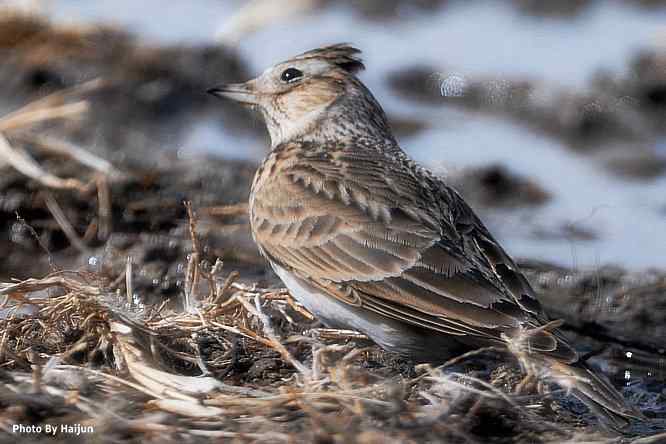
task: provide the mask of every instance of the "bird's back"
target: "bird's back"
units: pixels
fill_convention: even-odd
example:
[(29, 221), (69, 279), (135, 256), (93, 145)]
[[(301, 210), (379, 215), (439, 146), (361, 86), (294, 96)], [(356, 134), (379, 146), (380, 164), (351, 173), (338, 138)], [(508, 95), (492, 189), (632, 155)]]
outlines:
[[(366, 311), (378, 313), (405, 324), (454, 336), (471, 344), (503, 341), (501, 337), (520, 329), (537, 329), (547, 321), (529, 283), (469, 207), (454, 190), (410, 160), (397, 146), (383, 147), (356, 138), (339, 142), (291, 142), (275, 147), (258, 172), (253, 186), (251, 206), (253, 233), (263, 252), (271, 262), (321, 287), (329, 296), (363, 306)], [(535, 332), (529, 342), (531, 347), (553, 353), (568, 361), (576, 361), (576, 353), (551, 331)]]
[(529, 282), (457, 192), (410, 160), (397, 146), (382, 147), (357, 138), (335, 142), (294, 141), (275, 147), (258, 171), (253, 184), (250, 203), (252, 233), (261, 250), (293, 295), (330, 326), (360, 330), (384, 348), (421, 360), (440, 362), (453, 354), (487, 345), (507, 346), (522, 359), (523, 364), (569, 388), (613, 428), (625, 427), (628, 418), (641, 418), (640, 414), (626, 405), (617, 391), (587, 368), (557, 328), (560, 323), (548, 321)]

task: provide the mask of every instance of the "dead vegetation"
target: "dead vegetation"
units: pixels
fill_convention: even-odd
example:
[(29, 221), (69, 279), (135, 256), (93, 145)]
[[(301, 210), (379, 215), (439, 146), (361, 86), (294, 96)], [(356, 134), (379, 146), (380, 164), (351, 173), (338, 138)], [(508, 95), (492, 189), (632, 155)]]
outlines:
[[(517, 365), (496, 349), (477, 350), (437, 368), (409, 363), (380, 351), (357, 332), (319, 328), (314, 318), (269, 278), (247, 238), (245, 195), (253, 166), (205, 160), (150, 170), (117, 167), (67, 138), (42, 129), (41, 124), (58, 120), (66, 125), (84, 117), (90, 109), (89, 94), (98, 92), (106, 81), (93, 80), (36, 100), (0, 118), (0, 246), (5, 254), (0, 257), (0, 437), (15, 439), (14, 424), (91, 425), (95, 433), (77, 437), (92, 442), (206, 442), (226, 439), (238, 442), (442, 442), (465, 443), (512, 442), (538, 443), (569, 442), (621, 443), (623, 439), (599, 434), (594, 420), (560, 390), (537, 393), (527, 390)], [(577, 288), (565, 288), (557, 282), (571, 283), (570, 276), (551, 269), (545, 272), (534, 266), (535, 281), (544, 283), (549, 293), (566, 290), (572, 297), (580, 295)], [(626, 300), (629, 286), (651, 291), (649, 298), (663, 294), (663, 278), (650, 287), (641, 282), (618, 285), (618, 299)], [(663, 394), (642, 391), (642, 405), (655, 406), (651, 417), (665, 416)], [(636, 443), (655, 443), (664, 437), (645, 430)], [(20, 435), (22, 441), (55, 440), (41, 435)], [(73, 436), (59, 433), (54, 439), (69, 443)], [(582, 283), (592, 294), (600, 288)], [(41, 34), (43, 22), (33, 25)], [(555, 273), (553, 281), (540, 281)], [(576, 319), (566, 319), (577, 329)], [(50, 51), (38, 52), (47, 59)], [(42, 35), (37, 41), (49, 45)]]
[[(142, 265), (129, 254), (120, 273), (108, 268), (99, 272), (63, 270), (49, 258), (53, 271), (43, 277), (0, 283), (0, 428), (9, 435), (16, 424), (57, 424), (93, 426), (95, 442), (202, 441), (218, 438), (235, 438), (240, 441), (413, 442), (449, 440), (453, 442), (559, 442), (579, 436), (592, 436), (592, 430), (575, 428), (578, 418), (556, 404), (557, 392), (541, 395), (522, 393), (520, 372), (512, 365), (492, 366), (480, 358), (497, 350), (480, 350), (436, 368), (409, 364), (379, 351), (356, 332), (316, 328), (312, 316), (283, 290), (243, 282), (239, 273), (226, 269), (222, 258), (208, 263), (207, 240), (201, 238), (212, 217), (238, 217), (246, 211), (243, 205), (211, 205), (200, 208), (204, 219), (197, 218), (197, 209), (189, 201), (185, 203), (188, 254), (183, 267), (183, 284), (174, 298), (152, 302), (135, 280)], [(71, 91), (52, 95), (0, 119), (0, 128), (9, 135), (0, 154), (7, 165), (40, 186), (43, 204), (74, 250), (85, 256), (93, 254), (92, 237), (104, 241), (112, 230), (113, 194), (107, 186), (128, 176), (84, 150), (54, 138), (41, 145), (57, 158), (82, 165), (87, 173), (64, 178), (50, 172), (25, 149), (24, 141), (38, 138), (29, 126), (43, 118), (77, 118), (87, 107), (84, 99), (74, 98), (74, 113), (70, 99), (96, 85), (86, 84)], [(97, 214), (83, 236), (79, 235), (79, 223), (70, 220), (71, 208), (64, 209), (52, 193), (97, 197)], [(132, 205), (157, 205), (145, 197)], [(24, 220), (37, 240), (41, 236)], [(71, 437), (63, 433), (58, 438), (66, 442)], [(48, 247), (41, 252), (50, 257)]]
[[(112, 280), (94, 273), (58, 271), (38, 279), (1, 283), (0, 352), (0, 428), (9, 434), (13, 424), (79, 424), (93, 427), (95, 442), (204, 442), (212, 439), (233, 438), (240, 442), (449, 442), (472, 443), (501, 442), (574, 442), (619, 443), (624, 440), (595, 433), (594, 421), (586, 424), (558, 390), (537, 394), (525, 390), (523, 378), (501, 350), (483, 349), (460, 356), (437, 368), (426, 365), (411, 366), (372, 347), (356, 332), (313, 328), (312, 316), (283, 290), (239, 283), (237, 273), (226, 273), (221, 262), (206, 270), (199, 261), (203, 241), (198, 237), (196, 212), (188, 205), (192, 252), (180, 308), (174, 309), (166, 300), (160, 304), (144, 304), (133, 288), (133, 268), (129, 260), (125, 272)], [(635, 442), (656, 443), (663, 437), (656, 435)], [(71, 437), (62, 434), (56, 438), (67, 442)]]
[[(245, 441), (304, 441), (415, 442), (449, 439), (453, 442), (498, 442), (519, 439), (529, 442), (563, 441), (577, 434), (573, 421), (567, 430), (553, 422), (560, 415), (553, 412), (543, 396), (512, 395), (503, 391), (518, 379), (510, 367), (495, 370), (490, 383), (483, 380), (484, 369), (459, 371), (417, 365), (416, 375), (406, 375), (376, 360), (377, 350), (348, 342), (359, 337), (342, 331), (323, 331), (324, 335), (336, 334), (335, 342), (303, 329), (309, 324), (308, 314), (283, 291), (258, 288), (222, 280), (220, 276), (200, 276), (213, 282), (215, 290), (196, 295), (189, 312), (177, 312), (165, 307), (128, 303), (124, 278), (105, 284), (96, 276), (82, 273), (58, 272), (43, 278), (0, 284), (4, 315), (1, 321), (0, 360), (3, 394), (0, 398), (0, 427), (9, 434), (14, 423), (75, 423), (92, 425), (101, 441), (185, 439), (235, 437)], [(246, 380), (256, 364), (266, 360), (275, 364), (266, 368), (258, 382)], [(253, 366), (243, 372), (241, 361), (253, 359)], [(463, 360), (458, 360), (447, 367), (457, 368)]]

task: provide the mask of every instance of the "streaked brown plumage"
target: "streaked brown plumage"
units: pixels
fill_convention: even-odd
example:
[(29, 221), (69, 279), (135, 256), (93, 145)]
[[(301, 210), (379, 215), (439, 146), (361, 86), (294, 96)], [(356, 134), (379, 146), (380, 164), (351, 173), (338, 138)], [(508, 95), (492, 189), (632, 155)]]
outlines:
[(253, 235), (261, 251), (293, 294), (327, 325), (361, 330), (384, 348), (423, 361), (439, 362), (461, 351), (487, 345), (509, 346), (519, 350), (532, 367), (546, 370), (554, 378), (569, 385), (575, 394), (616, 428), (641, 415), (626, 405), (617, 391), (586, 368), (575, 351), (545, 315), (530, 284), (512, 260), (456, 191), (409, 159), (394, 140), (382, 108), (354, 74), (363, 67), (355, 49), (341, 44), (313, 50), (268, 69), (259, 77), (242, 84), (227, 85), (213, 89), (210, 93), (256, 106), (265, 117), (273, 148), (256, 174), (250, 197), (250, 217)]

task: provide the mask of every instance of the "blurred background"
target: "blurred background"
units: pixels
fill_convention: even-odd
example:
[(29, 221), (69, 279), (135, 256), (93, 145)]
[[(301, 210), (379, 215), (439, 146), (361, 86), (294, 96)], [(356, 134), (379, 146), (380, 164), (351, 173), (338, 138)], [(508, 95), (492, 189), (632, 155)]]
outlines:
[(267, 137), (261, 121), (251, 113), (204, 96), (205, 88), (219, 83), (246, 80), (272, 64), (321, 45), (347, 41), (362, 50), (367, 69), (359, 75), (386, 109), (402, 147), (413, 157), (457, 185), (512, 254), (576, 269), (592, 269), (607, 263), (635, 270), (666, 265), (666, 2), (656, 0), (468, 1), (421, 0), (269, 1), (198, 0), (178, 2), (120, 0), (106, 1), (69, 0), (5, 1), (5, 18), (10, 8), (28, 11), (32, 18), (9, 21), (0, 30), (0, 48), (8, 56), (0, 71), (5, 86), (0, 94), (0, 110), (8, 111), (33, 98), (101, 76), (112, 85), (94, 93), (85, 123), (63, 125), (72, 139), (117, 165), (150, 167), (180, 160), (214, 157), (240, 162), (251, 170), (267, 152)]
[[(655, 412), (664, 415), (666, 275), (666, 0), (469, 1), (441, 0), (258, 0), (252, 1), (204, 0), (169, 2), (154, 0), (0, 0), (0, 254), (0, 280), (25, 279), (60, 270), (92, 271), (88, 278), (120, 288), (123, 282), (137, 304), (182, 300), (194, 265), (216, 282), (242, 281), (256, 286), (282, 286), (258, 254), (249, 234), (246, 205), (251, 179), (269, 144), (263, 124), (253, 112), (207, 95), (205, 90), (220, 83), (245, 81), (271, 65), (321, 45), (348, 41), (362, 50), (367, 70), (359, 74), (385, 108), (400, 144), (411, 156), (456, 186), (510, 253), (519, 260), (551, 316), (566, 320), (568, 332), (585, 352), (605, 350), (595, 363)], [(182, 203), (192, 202), (192, 214)]]

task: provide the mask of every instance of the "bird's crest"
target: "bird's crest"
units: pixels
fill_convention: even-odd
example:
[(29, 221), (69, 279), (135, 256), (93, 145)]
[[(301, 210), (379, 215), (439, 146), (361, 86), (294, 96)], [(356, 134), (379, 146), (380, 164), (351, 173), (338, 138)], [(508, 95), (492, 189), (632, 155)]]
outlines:
[(299, 60), (318, 59), (323, 60), (344, 70), (352, 74), (364, 69), (365, 67), (359, 55), (362, 51), (345, 43), (341, 43), (308, 51), (293, 58), (293, 60)]

